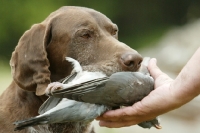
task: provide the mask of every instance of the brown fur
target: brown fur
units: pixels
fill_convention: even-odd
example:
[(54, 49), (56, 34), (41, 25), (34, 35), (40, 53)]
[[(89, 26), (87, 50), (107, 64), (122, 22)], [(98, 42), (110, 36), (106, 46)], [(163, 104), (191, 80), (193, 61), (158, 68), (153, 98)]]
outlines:
[[(8, 88), (4, 91), (0, 97), (0, 133), (12, 133), (14, 128), (12, 123), (15, 121), (20, 120), (38, 115), (37, 111), (46, 98), (44, 94), (46, 88), (49, 83), (63, 78), (70, 74), (72, 67), (65, 59), (66, 56), (71, 57), (79, 61), (85, 70), (92, 71), (102, 71), (109, 75), (115, 72), (122, 71), (136, 71), (140, 65), (142, 58), (137, 52), (117, 39), (117, 26), (110, 21), (106, 16), (94, 10), (80, 7), (63, 7), (52, 13), (41, 23), (33, 25), (30, 30), (26, 31), (19, 41), (12, 55), (10, 62), (13, 78), (13, 80)], [(55, 124), (51, 124), (50, 128), (45, 128), (45, 126), (38, 126), (34, 127), (40, 132), (60, 132), (61, 127), (65, 127), (63, 132), (71, 132), (75, 133), (82, 132), (89, 132), (87, 128), (89, 124), (85, 124), (76, 122), (78, 123)], [(18, 132), (23, 133), (29, 133), (31, 132), (30, 128)]]

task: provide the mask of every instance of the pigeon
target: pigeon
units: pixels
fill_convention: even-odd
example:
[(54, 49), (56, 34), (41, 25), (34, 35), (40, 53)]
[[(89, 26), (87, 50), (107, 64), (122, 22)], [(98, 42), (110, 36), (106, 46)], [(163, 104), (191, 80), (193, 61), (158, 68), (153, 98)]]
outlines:
[(73, 85), (65, 84), (58, 82), (53, 83), (49, 85), (51, 92), (49, 95), (56, 97), (62, 98), (66, 98), (77, 101), (91, 103), (97, 104), (101, 104), (114, 107), (125, 106), (129, 106), (138, 101), (142, 100), (142, 98), (146, 96), (153, 90), (154, 86), (154, 82), (153, 78), (140, 72), (118, 72), (113, 74), (109, 77), (105, 77), (92, 80), (78, 84)]
[[(114, 109), (123, 106), (129, 106), (140, 100), (147, 95), (153, 90), (154, 80), (149, 74), (147, 69), (145, 65), (141, 66), (140, 72), (118, 72), (113, 74), (109, 77), (101, 72), (93, 72), (83, 71), (81, 66), (80, 66), (79, 62), (69, 57), (66, 57), (66, 60), (72, 63), (74, 69), (72, 71), (71, 75), (62, 80), (62, 82), (54, 82), (49, 84), (46, 90), (46, 94), (50, 96), (41, 106), (38, 111), (39, 115), (35, 117), (24, 120), (14, 122), (15, 128), (14, 130), (21, 130), (27, 127), (32, 126), (46, 124), (58, 123), (73, 122), (79, 122), (81, 121), (90, 122), (108, 110)], [(160, 123), (156, 117), (155, 119), (137, 124), (144, 128), (148, 128), (155, 127), (159, 130), (161, 128)], [(144, 60), (142, 64), (144, 64), (144, 62), (148, 63), (149, 62)]]

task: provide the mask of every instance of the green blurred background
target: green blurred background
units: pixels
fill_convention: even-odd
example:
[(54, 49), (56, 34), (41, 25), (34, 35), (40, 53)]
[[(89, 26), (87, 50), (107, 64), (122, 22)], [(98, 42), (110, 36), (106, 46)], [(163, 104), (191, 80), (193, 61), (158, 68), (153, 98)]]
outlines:
[[(92, 8), (101, 12), (111, 19), (115, 23), (119, 26), (119, 40), (127, 44), (136, 50), (146, 48), (156, 47), (158, 40), (166, 34), (166, 32), (175, 27), (179, 27), (183, 26), (192, 21), (197, 20), (200, 16), (200, 0), (150, 0), (104, 0), (99, 1), (85, 0), (56, 0), (58, 1), (50, 0), (45, 0), (41, 1), (33, 0), (0, 0), (0, 67), (0, 93), (8, 86), (11, 81), (11, 77), (9, 64), (9, 60), (12, 52), (17, 44), (19, 39), (25, 31), (29, 29), (33, 24), (38, 23), (42, 21), (52, 12), (56, 10), (62, 6), (82, 6)], [(132, 130), (126, 128), (118, 129), (113, 129), (99, 128), (97, 125), (97, 130), (100, 132), (132, 132)], [(147, 132), (150, 130), (140, 130), (139, 133)]]
[(41, 1), (33, 0), (0, 0), (0, 15), (1, 13), (0, 22), (0, 57), (6, 59), (10, 59), (11, 53), (16, 45), (20, 37), (24, 32), (30, 28), (33, 23), (39, 23), (45, 19), (49, 14), (57, 9), (62, 6), (68, 5), (81, 6), (92, 8), (101, 12), (109, 17), (112, 21), (118, 25), (119, 29), (119, 40), (131, 46), (136, 49), (143, 46), (148, 45), (150, 41), (153, 41), (162, 35), (162, 34), (167, 28), (178, 25), (182, 25), (188, 22), (189, 20), (194, 19), (200, 16), (200, 1), (195, 2), (191, 0), (150, 0), (152, 1), (144, 0), (126, 0), (122, 1), (118, 0), (103, 0), (99, 1), (85, 0), (56, 0), (58, 1), (50, 0), (45, 0)]

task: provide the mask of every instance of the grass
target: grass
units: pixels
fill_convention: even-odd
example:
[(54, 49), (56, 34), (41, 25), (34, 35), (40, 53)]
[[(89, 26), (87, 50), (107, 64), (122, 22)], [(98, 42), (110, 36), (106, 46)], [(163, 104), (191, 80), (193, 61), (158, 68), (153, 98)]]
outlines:
[(11, 82), (12, 79), (11, 70), (9, 66), (9, 62), (7, 61), (1, 61), (0, 64), (0, 93), (1, 93), (8, 87)]

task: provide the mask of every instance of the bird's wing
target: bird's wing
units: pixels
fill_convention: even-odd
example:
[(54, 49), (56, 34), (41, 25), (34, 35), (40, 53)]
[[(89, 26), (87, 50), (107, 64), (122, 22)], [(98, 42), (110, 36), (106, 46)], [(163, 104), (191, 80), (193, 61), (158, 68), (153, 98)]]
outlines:
[[(89, 121), (94, 120), (94, 119), (102, 114), (106, 111), (112, 109), (109, 107), (104, 105), (92, 104), (83, 102), (79, 102), (72, 100), (68, 100), (63, 103), (65, 107), (61, 106), (64, 107), (58, 111), (56, 111), (57, 114), (57, 112), (59, 113), (55, 116), (58, 117), (62, 117), (59, 119), (63, 119), (63, 122), (72, 122)], [(58, 119), (60, 118), (56, 118), (54, 119)], [(74, 104), (71, 104), (72, 103)]]
[(97, 87), (102, 86), (106, 83), (105, 82), (110, 78), (108, 77), (102, 77), (104, 78), (100, 78), (92, 80), (78, 84), (71, 86), (65, 89), (59, 90), (55, 90), (57, 91), (52, 92), (52, 96), (57, 97), (63, 98), (67, 98), (79, 101), (83, 101), (79, 99), (79, 97), (89, 92), (96, 90)]
[(40, 107), (38, 111), (39, 114), (42, 114), (48, 111), (58, 105), (59, 103), (62, 99), (62, 98), (53, 97), (49, 97)]

